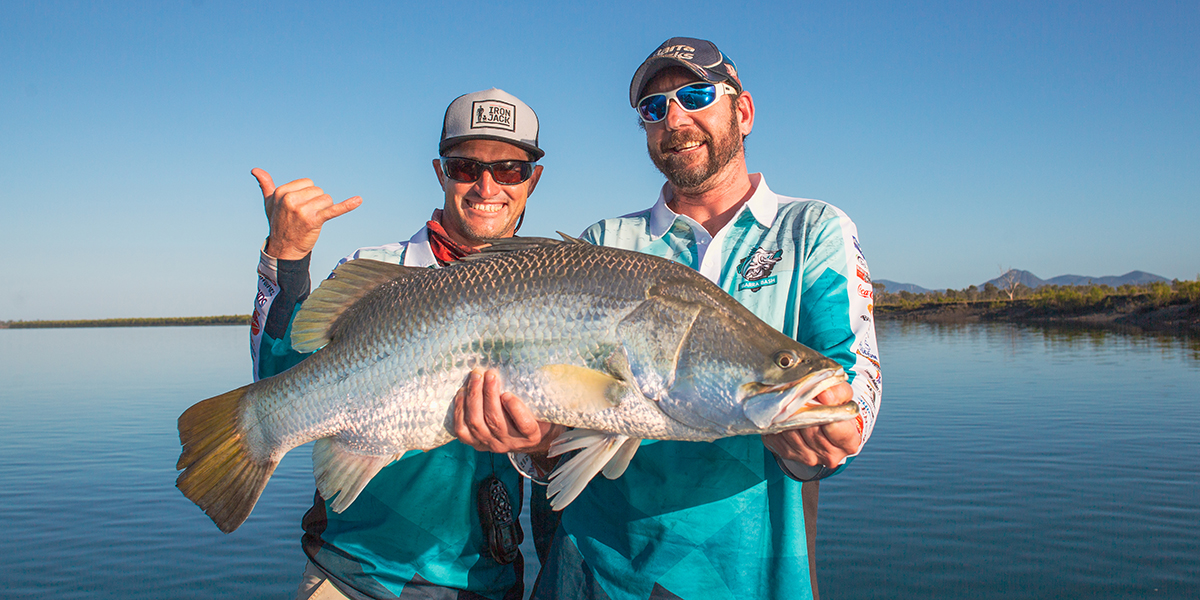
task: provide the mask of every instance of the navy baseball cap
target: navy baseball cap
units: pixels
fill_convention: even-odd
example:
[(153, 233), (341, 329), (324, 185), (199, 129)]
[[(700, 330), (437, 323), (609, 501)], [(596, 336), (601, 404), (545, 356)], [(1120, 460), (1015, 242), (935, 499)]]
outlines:
[(712, 83), (729, 82), (740, 94), (743, 90), (734, 62), (726, 56), (711, 41), (682, 37), (675, 37), (666, 41), (647, 57), (634, 74), (630, 87), (630, 105), (635, 108), (642, 95), (643, 88), (657, 73), (668, 67), (679, 66), (686, 68), (704, 80)]

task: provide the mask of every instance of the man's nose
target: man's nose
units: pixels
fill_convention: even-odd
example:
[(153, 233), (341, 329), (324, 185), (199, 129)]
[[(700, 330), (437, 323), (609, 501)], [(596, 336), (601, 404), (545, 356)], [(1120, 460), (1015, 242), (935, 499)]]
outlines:
[(668, 101), (667, 114), (664, 120), (670, 129), (678, 129), (680, 126), (691, 123), (693, 121), (690, 113), (684, 110), (676, 98), (670, 98)]
[(476, 192), (481, 198), (487, 199), (493, 197), (499, 193), (499, 185), (494, 179), (490, 170), (484, 168), (475, 186)]

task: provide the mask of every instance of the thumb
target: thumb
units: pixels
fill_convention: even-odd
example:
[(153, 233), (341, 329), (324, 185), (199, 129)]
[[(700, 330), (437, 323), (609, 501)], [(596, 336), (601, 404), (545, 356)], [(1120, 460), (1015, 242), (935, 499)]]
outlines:
[(257, 180), (263, 193), (263, 197), (266, 198), (272, 195), (275, 189), (272, 177), (264, 170), (259, 168), (255, 168), (250, 172)]

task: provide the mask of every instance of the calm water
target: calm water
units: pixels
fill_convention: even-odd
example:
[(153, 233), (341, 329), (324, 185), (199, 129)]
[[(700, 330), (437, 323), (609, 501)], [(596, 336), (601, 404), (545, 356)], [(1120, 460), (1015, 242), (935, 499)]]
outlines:
[[(885, 411), (867, 450), (847, 472), (822, 484), (818, 575), (824, 598), (1196, 598), (1200, 596), (1200, 349), (1196, 341), (985, 326), (911, 326), (883, 322), (879, 332), (885, 367)], [(107, 598), (290, 598), (303, 568), (298, 518), (310, 503), (313, 485), (308, 450), (292, 451), (280, 466), (250, 519), (233, 535), (224, 535), (173, 487), (179, 448), (174, 419), (193, 402), (249, 382), (247, 332), (237, 327), (0, 330), (0, 518), (6, 533), (0, 540), (0, 586), (4, 597)]]

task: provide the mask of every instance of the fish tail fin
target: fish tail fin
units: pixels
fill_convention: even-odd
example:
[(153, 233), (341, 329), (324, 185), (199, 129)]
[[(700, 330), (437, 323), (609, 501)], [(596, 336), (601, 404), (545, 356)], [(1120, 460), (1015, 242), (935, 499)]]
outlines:
[(180, 471), (176, 484), (183, 494), (203, 509), (221, 531), (228, 533), (238, 528), (248, 517), (276, 466), (277, 460), (256, 458), (250, 449), (241, 426), (240, 409), (249, 386), (240, 388), (195, 404), (182, 414), (178, 421), (180, 441), (183, 447), (176, 468)]

